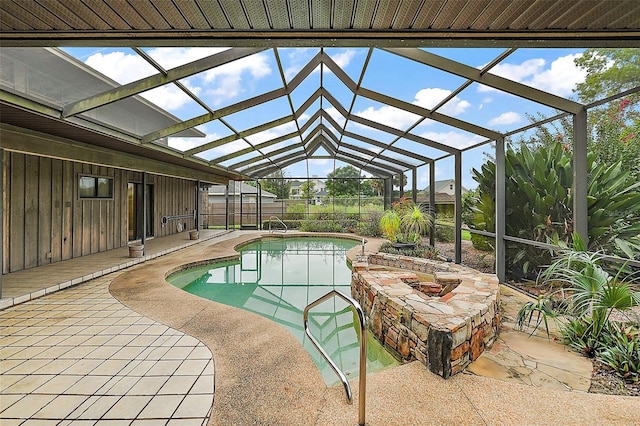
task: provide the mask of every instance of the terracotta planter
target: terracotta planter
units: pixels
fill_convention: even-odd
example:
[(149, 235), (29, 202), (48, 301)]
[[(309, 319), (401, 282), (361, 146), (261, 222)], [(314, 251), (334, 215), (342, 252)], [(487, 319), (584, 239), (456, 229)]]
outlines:
[(139, 258), (143, 256), (144, 250), (144, 245), (140, 244), (131, 244), (133, 245), (129, 245), (129, 257), (134, 258)]

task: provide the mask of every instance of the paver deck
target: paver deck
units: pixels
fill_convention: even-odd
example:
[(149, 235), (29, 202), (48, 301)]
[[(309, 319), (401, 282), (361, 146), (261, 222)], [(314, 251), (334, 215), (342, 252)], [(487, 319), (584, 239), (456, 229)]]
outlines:
[[(163, 279), (166, 269), (195, 259), (229, 255), (237, 242), (255, 236), (255, 232), (233, 232), (114, 272), (105, 273), (86, 282), (0, 310), (0, 424), (70, 424), (183, 425), (222, 424), (341, 425), (357, 423), (358, 385), (353, 381), (354, 405), (346, 405), (341, 386), (327, 388), (310, 358), (290, 334), (275, 323), (249, 313), (192, 296), (167, 284)], [(535, 340), (510, 328), (508, 318), (500, 342), (467, 369), (469, 373), (443, 380), (415, 362), (369, 375), (367, 381), (367, 425), (444, 424), (608, 424), (627, 425), (640, 423), (640, 398), (589, 394), (584, 391), (590, 372), (590, 363), (552, 341), (542, 338)], [(31, 277), (53, 285), (45, 267), (29, 271)], [(504, 298), (517, 304), (518, 294)], [(75, 275), (88, 276), (79, 265)], [(6, 289), (12, 275), (2, 277)]]

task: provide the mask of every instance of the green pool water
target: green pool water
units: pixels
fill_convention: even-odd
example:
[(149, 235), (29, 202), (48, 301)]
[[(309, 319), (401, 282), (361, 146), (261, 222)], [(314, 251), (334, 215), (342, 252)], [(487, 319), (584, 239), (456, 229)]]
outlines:
[[(328, 384), (335, 384), (338, 378), (305, 335), (303, 323), (303, 310), (309, 304), (334, 289), (350, 296), (351, 271), (346, 262), (346, 251), (359, 243), (353, 240), (334, 238), (313, 238), (290, 237), (267, 239), (244, 246), (240, 251), (240, 258), (236, 261), (216, 263), (182, 271), (168, 277), (170, 283), (192, 294), (259, 314), (280, 324), (292, 332), (308, 351)], [(313, 335), (348, 377), (357, 377), (359, 365), (359, 342), (353, 312), (345, 302), (338, 298), (332, 298), (313, 308), (309, 316), (309, 327)], [(367, 332), (367, 371), (372, 372), (398, 363), (371, 334)]]

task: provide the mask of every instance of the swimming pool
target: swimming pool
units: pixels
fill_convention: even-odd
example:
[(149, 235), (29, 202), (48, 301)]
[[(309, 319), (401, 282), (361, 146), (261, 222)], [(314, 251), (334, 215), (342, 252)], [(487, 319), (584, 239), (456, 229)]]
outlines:
[[(303, 310), (310, 303), (334, 289), (350, 295), (351, 272), (346, 261), (346, 251), (360, 243), (349, 239), (317, 237), (287, 237), (283, 238), (269, 238), (241, 247), (239, 260), (206, 265), (172, 274), (167, 280), (172, 284), (192, 294), (262, 315), (284, 326), (303, 344), (320, 370), (328, 385), (338, 382), (336, 375), (305, 335), (303, 324)], [(359, 365), (359, 342), (354, 320), (354, 313), (345, 302), (334, 297), (312, 309), (309, 316), (309, 327), (313, 335), (348, 377), (357, 377)], [(371, 334), (367, 332), (367, 371), (372, 372), (398, 363)]]

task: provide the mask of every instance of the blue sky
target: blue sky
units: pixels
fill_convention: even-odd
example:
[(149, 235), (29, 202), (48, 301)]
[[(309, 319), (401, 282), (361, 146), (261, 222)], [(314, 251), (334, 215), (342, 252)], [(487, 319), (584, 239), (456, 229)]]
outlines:
[[(403, 58), (390, 52), (374, 49), (361, 82), (362, 87), (431, 109), (466, 81), (462, 78)], [(284, 86), (274, 50), (269, 49), (180, 81), (215, 110)], [(582, 52), (578, 49), (518, 49), (489, 72), (573, 100), (573, 90), (585, 77), (585, 73), (574, 65), (574, 58)], [(529, 124), (525, 114), (555, 115), (552, 109), (473, 82), (437, 112), (489, 129), (504, 132)], [(291, 94), (293, 109), (299, 108), (322, 83), (343, 107), (356, 115), (405, 131), (420, 118), (416, 115), (352, 94), (332, 72), (316, 69)], [(183, 151), (232, 134), (232, 130), (241, 131), (293, 113), (287, 98), (283, 97), (244, 111), (227, 116), (224, 123), (217, 120), (197, 127), (208, 136), (204, 138), (170, 138), (170, 145)], [(66, 52), (120, 83), (128, 83), (158, 72), (130, 48), (64, 48)], [(172, 83), (144, 93), (144, 97), (182, 119), (188, 119), (207, 112)], [(425, 120), (412, 129), (411, 133), (459, 148), (471, 146), (486, 139), (431, 120)], [(224, 50), (219, 48), (143, 48), (145, 52), (164, 68), (169, 69)], [(369, 49), (347, 48), (328, 48), (324, 50), (354, 82), (360, 81)], [(501, 48), (489, 49), (424, 49), (430, 52), (480, 69), (503, 52)], [(278, 48), (277, 54), (282, 64), (286, 83), (320, 50), (316, 48)], [(286, 167), (285, 172), (290, 177), (323, 176), (335, 168), (346, 164), (318, 158)], [(476, 186), (469, 173), (472, 168), (479, 168), (485, 159), (484, 152), (493, 152), (489, 144), (463, 153), (463, 185), (469, 189)], [(248, 137), (249, 142), (256, 144), (296, 130), (295, 122), (291, 122)], [(393, 140), (393, 136), (350, 121), (345, 130), (387, 143)], [(394, 146), (429, 157), (439, 158), (444, 152), (401, 138)], [(199, 154), (208, 161), (250, 146), (242, 141), (236, 141)], [(321, 106), (319, 100), (307, 109), (300, 121), (301, 126), (320, 108), (324, 109), (343, 127), (344, 119), (326, 99)], [(453, 178), (453, 159), (446, 159), (436, 162), (436, 179)], [(428, 165), (418, 168), (418, 189), (424, 189), (428, 184)], [(226, 167), (245, 160), (259, 161), (254, 152), (222, 163)], [(264, 155), (301, 140), (293, 139), (264, 148)], [(364, 147), (360, 141), (345, 138), (346, 143)], [(387, 151), (386, 156), (397, 155)], [(412, 159), (400, 158), (415, 163)]]

